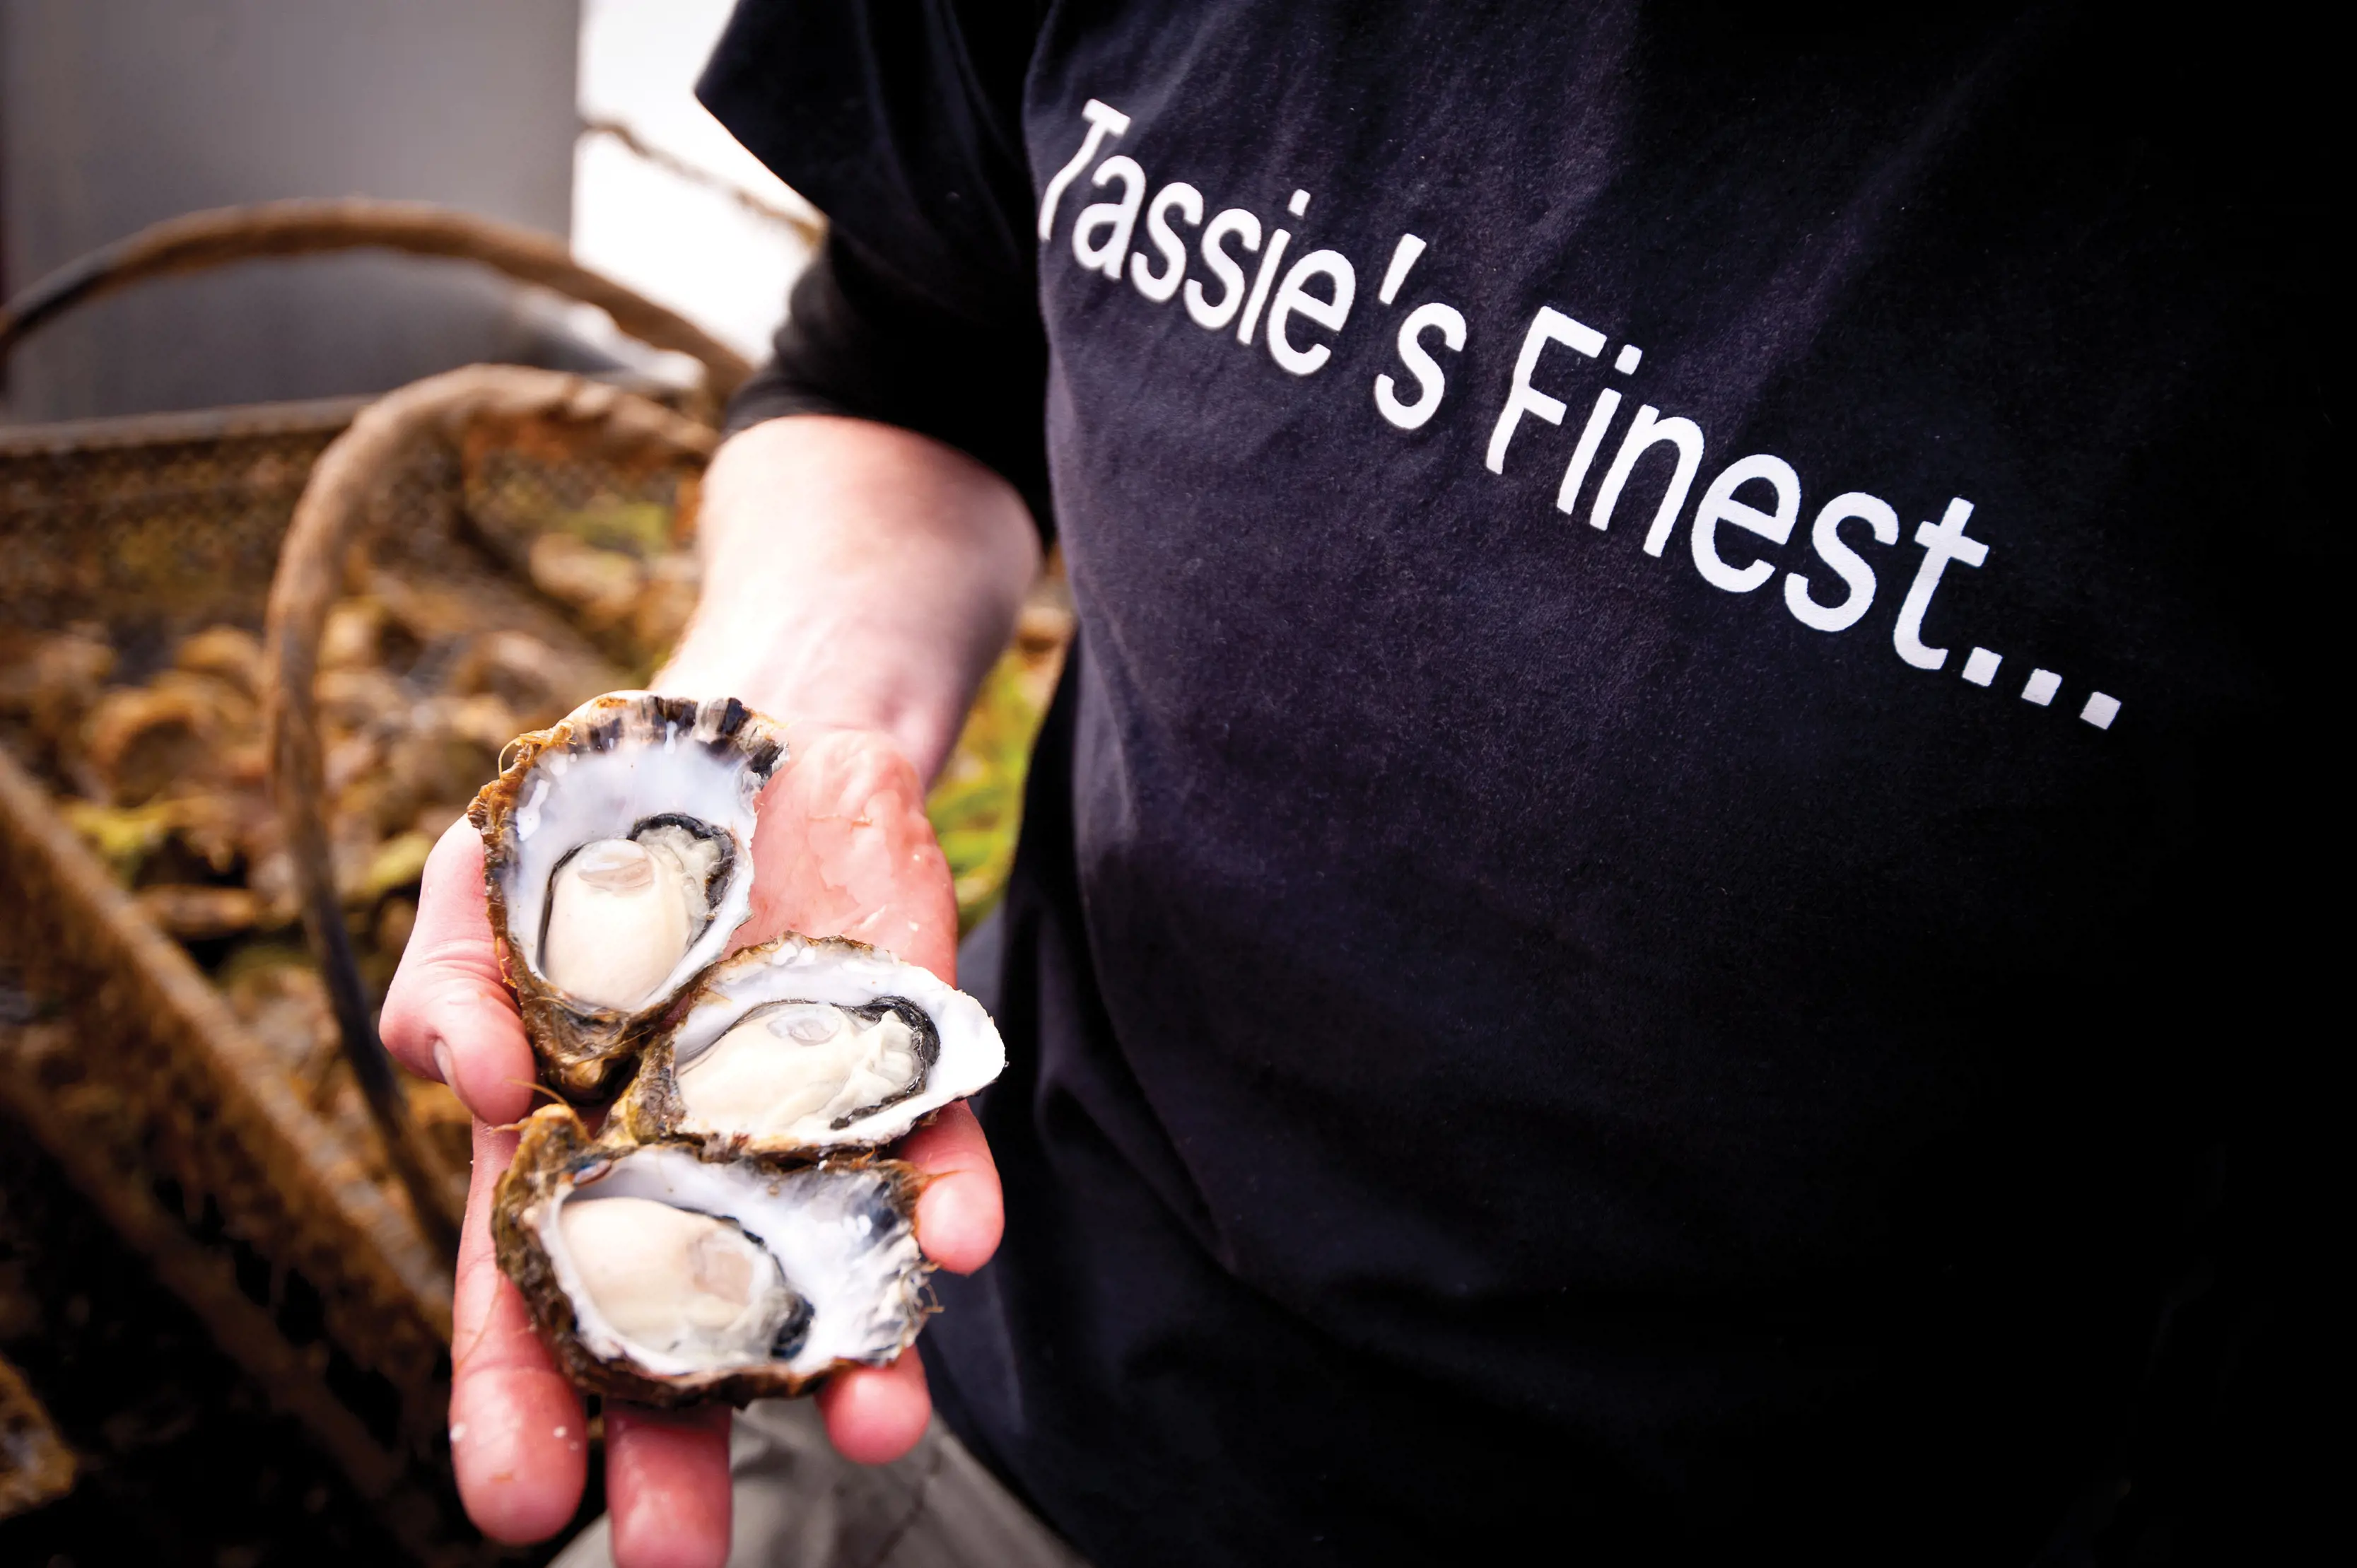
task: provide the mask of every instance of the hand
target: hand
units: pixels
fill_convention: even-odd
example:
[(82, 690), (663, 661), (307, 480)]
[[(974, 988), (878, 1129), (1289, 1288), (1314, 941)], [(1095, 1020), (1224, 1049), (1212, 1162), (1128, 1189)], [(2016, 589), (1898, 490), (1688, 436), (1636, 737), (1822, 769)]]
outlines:
[[(492, 943), (483, 891), (481, 840), (462, 820), (438, 843), (425, 871), (418, 919), (382, 1013), (385, 1045), (409, 1069), (449, 1084), (477, 1116), (473, 1178), (455, 1284), (451, 1436), (457, 1483), (469, 1515), (488, 1537), (514, 1544), (547, 1539), (571, 1520), (584, 1488), (586, 1449), (583, 1403), (533, 1331), (522, 1298), (496, 1265), (488, 1224), (491, 1190), (514, 1154), (513, 1125), (533, 1108), (534, 1063)], [(737, 946), (791, 930), (869, 940), (954, 983), (956, 917), (949, 868), (923, 813), (920, 777), (889, 737), (871, 730), (790, 726), (791, 760), (759, 799), (752, 913)], [(667, 1413), (612, 1402), (606, 1403), (607, 1491), (618, 1568), (721, 1563), (727, 1553), (730, 1518), (726, 1407)], [(997, 1176), (976, 1119), (963, 1102), (947, 1108), (890, 1151), (934, 1177), (918, 1203), (917, 1237), (931, 1260), (957, 1273), (979, 1268), (996, 1248), (1003, 1219)], [(889, 1367), (839, 1375), (817, 1396), (834, 1444), (850, 1460), (878, 1464), (905, 1454), (923, 1432), (931, 1409), (920, 1362), (909, 1352)]]

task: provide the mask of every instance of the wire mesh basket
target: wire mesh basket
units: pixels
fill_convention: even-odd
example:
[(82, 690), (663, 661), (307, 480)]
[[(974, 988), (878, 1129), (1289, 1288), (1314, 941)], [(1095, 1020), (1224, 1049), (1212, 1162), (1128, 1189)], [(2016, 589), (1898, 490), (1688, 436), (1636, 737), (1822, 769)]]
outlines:
[[(292, 520), (320, 456), (365, 420), (363, 398), (0, 429), (0, 978), (14, 999), (0, 1034), (0, 1099), (277, 1406), (299, 1418), (420, 1561), (475, 1561), (488, 1552), (458, 1515), (447, 1481), (448, 1241), (466, 1166), (464, 1112), (440, 1086), (368, 1081), (303, 935), (306, 883), (318, 883), (371, 1010), (404, 942), (425, 848), (487, 776), (507, 737), (643, 673), (694, 598), (688, 532), (709, 425), (576, 377), (482, 369), (564, 385), (555, 405), (490, 407), (404, 444), (350, 496), (351, 525), (323, 596), (309, 696), (319, 774), (319, 843), (291, 838), (267, 788), (265, 612)], [(446, 213), (328, 202), (178, 220), (45, 281), (0, 313), (0, 349), (71, 304), (145, 275), (240, 258), (374, 243), (471, 257), (605, 304), (623, 325), (693, 352), (702, 334), (603, 281), (587, 287), (552, 242)], [(604, 456), (584, 446), (580, 409), (625, 405), (674, 437), (663, 454)], [(718, 349), (691, 405), (708, 410), (744, 365)]]

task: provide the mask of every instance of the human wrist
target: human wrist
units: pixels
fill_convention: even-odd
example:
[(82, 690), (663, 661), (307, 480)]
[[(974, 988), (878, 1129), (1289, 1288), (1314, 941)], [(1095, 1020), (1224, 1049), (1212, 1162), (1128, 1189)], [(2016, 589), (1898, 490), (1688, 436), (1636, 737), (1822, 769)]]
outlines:
[(796, 731), (856, 730), (881, 736), (927, 780), (945, 763), (974, 692), (1010, 635), (1024, 590), (1039, 568), (1039, 540), (1020, 499), (1005, 481), (965, 455), (913, 433), (860, 420), (805, 415), (770, 420), (726, 441), (708, 470), (698, 529), (704, 560), (703, 593), (685, 636), (658, 681), (685, 695), (737, 697)]

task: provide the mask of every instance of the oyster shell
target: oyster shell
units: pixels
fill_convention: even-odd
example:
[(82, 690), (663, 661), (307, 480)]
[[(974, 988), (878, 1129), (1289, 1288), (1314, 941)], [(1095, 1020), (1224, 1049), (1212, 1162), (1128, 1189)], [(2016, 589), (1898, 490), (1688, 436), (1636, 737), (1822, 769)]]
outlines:
[(796, 1395), (845, 1365), (887, 1365), (912, 1343), (927, 1314), (925, 1262), (913, 1233), (913, 1209), (924, 1178), (904, 1163), (861, 1160), (799, 1165), (757, 1157), (716, 1158), (689, 1142), (592, 1141), (569, 1108), (548, 1106), (533, 1115), (495, 1197), (492, 1225), (500, 1263), (527, 1300), (540, 1332), (582, 1388), (660, 1406)]
[(845, 939), (811, 939), (791, 934), (731, 955), (708, 972), (676, 1021), (658, 1032), (616, 1116), (636, 1137), (691, 1137), (720, 1151), (802, 1155), (881, 1144), (899, 1136), (933, 1111), (986, 1087), (1005, 1067), (1004, 1044), (981, 1004), (925, 970), (873, 947)]
[(633, 1045), (722, 953), (750, 911), (755, 799), (787, 751), (780, 730), (731, 698), (705, 703), (627, 692), (596, 698), (546, 730), (519, 737), (513, 758), (468, 810), (486, 843), (485, 875), (492, 925), (545, 1081), (570, 1099), (595, 1099), (627, 1068)]

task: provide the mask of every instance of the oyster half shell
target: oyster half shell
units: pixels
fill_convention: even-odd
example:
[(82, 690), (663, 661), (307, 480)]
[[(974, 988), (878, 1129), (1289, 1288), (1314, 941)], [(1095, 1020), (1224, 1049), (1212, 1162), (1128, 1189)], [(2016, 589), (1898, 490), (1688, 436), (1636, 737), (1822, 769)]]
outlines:
[(581, 1388), (659, 1406), (799, 1395), (845, 1365), (888, 1365), (912, 1343), (929, 1310), (924, 1283), (931, 1272), (913, 1234), (914, 1204), (924, 1178), (900, 1162), (859, 1160), (799, 1165), (757, 1157), (716, 1158), (689, 1142), (593, 1141), (570, 1109), (551, 1105), (533, 1115), (495, 1197), (492, 1226), (500, 1263), (528, 1302), (540, 1332)]
[(547, 730), (521, 736), (501, 776), (479, 792), (468, 813), (486, 842), (485, 875), (490, 918), (544, 1081), (568, 1098), (587, 1101), (602, 1095), (628, 1065), (636, 1042), (722, 953), (750, 911), (755, 798), (787, 753), (781, 731), (733, 699), (705, 702), (626, 692), (596, 698)]
[(996, 1029), (978, 1001), (885, 950), (845, 939), (813, 939), (790, 934), (731, 955), (706, 973), (678, 1018), (653, 1036), (641, 1070), (617, 1110), (617, 1119), (638, 1138), (691, 1137), (716, 1150), (802, 1156), (888, 1144), (939, 1108), (986, 1087), (1005, 1067), (1006, 1054)]

